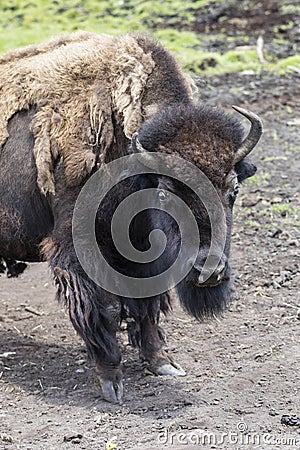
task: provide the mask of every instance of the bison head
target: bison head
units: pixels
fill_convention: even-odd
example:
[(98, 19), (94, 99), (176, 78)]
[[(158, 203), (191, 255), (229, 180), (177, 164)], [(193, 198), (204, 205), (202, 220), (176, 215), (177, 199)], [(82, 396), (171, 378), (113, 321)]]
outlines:
[[(238, 107), (233, 108), (250, 120), (251, 127), (247, 137), (243, 139), (244, 129), (238, 119), (219, 110), (197, 105), (183, 104), (167, 108), (142, 125), (140, 131), (133, 136), (131, 148), (133, 152), (142, 155), (141, 163), (151, 169), (151, 174), (141, 176), (137, 182), (139, 189), (154, 187), (157, 191), (157, 209), (153, 209), (136, 218), (132, 234), (133, 242), (147, 242), (147, 235), (153, 229), (161, 229), (167, 237), (167, 243), (164, 254), (151, 266), (155, 270), (165, 270), (173, 261), (180, 245), (180, 223), (175, 223), (172, 217), (167, 212), (175, 198), (179, 198), (186, 204), (196, 220), (201, 241), (194, 240), (196, 248), (187, 248), (185, 262), (187, 275), (177, 286), (178, 297), (186, 310), (198, 319), (212, 315), (222, 310), (230, 298), (230, 267), (229, 260), (233, 205), (238, 194), (240, 182), (256, 173), (256, 167), (245, 159), (260, 139), (262, 132), (261, 120), (254, 114)], [(174, 167), (174, 176), (163, 175), (155, 157), (159, 153), (168, 154), (172, 166), (172, 158), (177, 156), (194, 165), (209, 181), (213, 187), (216, 195), (211, 196), (205, 189), (198, 196), (178, 175), (178, 171), (186, 171), (183, 177), (187, 180), (194, 175), (189, 174), (185, 167)], [(210, 215), (206, 209), (210, 201), (216, 204), (210, 206), (217, 214)], [(219, 220), (217, 208), (221, 211), (225, 220)], [(218, 231), (213, 243), (213, 227)], [(191, 252), (194, 256), (196, 251), (196, 257), (190, 258)], [(144, 238), (136, 240), (137, 235)], [(186, 220), (181, 214), (181, 221)], [(191, 238), (189, 246), (193, 246)], [(148, 268), (148, 274), (153, 272)]]

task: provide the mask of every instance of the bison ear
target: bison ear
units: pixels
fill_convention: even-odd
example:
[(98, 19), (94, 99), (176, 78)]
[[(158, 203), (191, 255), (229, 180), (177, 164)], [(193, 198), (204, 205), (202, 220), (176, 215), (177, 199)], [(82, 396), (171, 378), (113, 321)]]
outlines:
[(257, 167), (253, 164), (245, 160), (243, 160), (235, 164), (235, 171), (237, 175), (237, 178), (239, 183), (243, 182), (244, 180), (252, 176), (256, 173), (257, 169)]

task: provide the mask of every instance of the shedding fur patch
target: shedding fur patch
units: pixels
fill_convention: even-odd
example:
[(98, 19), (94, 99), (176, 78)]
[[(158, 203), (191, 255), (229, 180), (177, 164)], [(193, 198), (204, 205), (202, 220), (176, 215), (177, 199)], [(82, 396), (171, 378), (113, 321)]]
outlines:
[[(125, 136), (130, 139), (133, 133), (139, 129), (149, 106), (142, 104), (143, 93), (146, 88), (149, 75), (153, 72), (156, 64), (150, 51), (143, 49), (135, 35), (125, 35), (118, 37), (82, 32), (78, 32), (69, 36), (56, 38), (45, 44), (38, 45), (12, 51), (0, 58), (0, 147), (4, 145), (8, 136), (8, 121), (16, 112), (35, 106), (37, 111), (32, 122), (31, 130), (35, 138), (34, 152), (38, 175), (37, 183), (42, 193), (55, 193), (54, 164), (59, 157), (64, 161), (67, 182), (71, 187), (80, 184), (92, 170), (100, 155), (100, 161), (104, 159), (105, 153), (113, 145), (114, 139), (113, 114), (121, 125)], [(182, 73), (178, 71), (178, 76), (184, 78)], [(188, 81), (184, 81), (188, 90)]]
[(46, 259), (44, 260), (49, 260), (54, 257), (55, 254), (57, 250), (57, 247), (52, 237), (47, 237), (43, 239), (40, 245), (40, 251), (43, 256)]

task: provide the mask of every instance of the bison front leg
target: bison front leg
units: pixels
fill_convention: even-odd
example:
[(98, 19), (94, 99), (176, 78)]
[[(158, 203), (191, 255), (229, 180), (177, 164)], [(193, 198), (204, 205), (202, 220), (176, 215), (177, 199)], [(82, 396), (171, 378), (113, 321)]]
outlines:
[(147, 317), (141, 321), (141, 351), (140, 353), (141, 359), (147, 362), (149, 368), (154, 374), (159, 375), (184, 376), (185, 372), (166, 352), (163, 347), (163, 344), (161, 330), (158, 326), (150, 317)]
[(161, 296), (149, 299), (139, 300), (131, 300), (125, 303), (125, 307), (128, 318), (128, 330), (129, 340), (132, 345), (140, 347), (140, 357), (142, 361), (146, 363), (147, 368), (156, 375), (161, 375), (184, 376), (185, 372), (167, 353), (164, 349), (165, 344), (164, 333), (162, 329), (159, 325), (160, 310), (166, 311), (169, 307), (169, 296), (166, 294)]
[(57, 287), (59, 297), (66, 301), (69, 311), (70, 318), (73, 325), (76, 330), (86, 343), (88, 353), (90, 358), (95, 364), (97, 377), (99, 381), (104, 399), (113, 403), (121, 402), (123, 394), (122, 372), (120, 364), (121, 362), (121, 354), (116, 339), (116, 333), (118, 329), (120, 312), (119, 303), (116, 298), (110, 296), (90, 280), (72, 271), (63, 269), (57, 266), (54, 269), (54, 275)]
[(63, 301), (68, 308), (70, 319), (75, 329), (85, 342), (90, 359), (95, 365), (97, 377), (99, 381), (104, 399), (110, 402), (117, 403), (122, 401), (123, 388), (120, 350), (116, 340), (116, 333), (119, 327), (120, 315), (120, 304), (117, 297), (111, 295), (98, 286), (85, 274), (72, 250), (70, 245), (66, 251), (64, 246), (54, 242), (50, 237), (43, 242), (43, 252), (49, 261), (56, 285), (58, 300)]

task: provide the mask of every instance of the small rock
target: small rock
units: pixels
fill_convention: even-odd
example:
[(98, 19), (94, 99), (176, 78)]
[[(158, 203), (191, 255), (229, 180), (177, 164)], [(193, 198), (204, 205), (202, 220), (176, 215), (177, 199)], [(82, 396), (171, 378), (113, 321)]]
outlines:
[(287, 122), (287, 125), (290, 126), (300, 126), (300, 118), (295, 118)]
[(278, 228), (277, 230), (276, 228), (276, 230), (272, 232), (271, 237), (273, 238), (277, 238), (282, 232), (282, 230)]
[(270, 201), (271, 204), (282, 203), (282, 198), (280, 197), (273, 197)]
[(300, 418), (295, 415), (283, 415), (281, 419), (281, 423), (288, 426), (296, 426), (300, 427)]
[(86, 363), (86, 360), (84, 359), (80, 359), (76, 361), (77, 366), (78, 365), (82, 365)]
[(273, 284), (274, 289), (280, 289), (281, 287), (281, 286), (277, 281), (273, 280), (272, 284)]
[(299, 247), (300, 245), (298, 240), (294, 239), (295, 240), (290, 240), (288, 241), (288, 245), (291, 246)]
[(241, 75), (246, 76), (252, 76), (256, 75), (256, 72), (253, 70), (252, 70), (248, 69), (250, 70), (245, 70), (241, 72)]
[(251, 207), (256, 205), (261, 199), (261, 197), (256, 195), (248, 195), (247, 197), (243, 198), (241, 205), (243, 207)]
[(71, 442), (76, 444), (81, 442), (80, 441), (83, 437), (83, 435), (79, 434), (76, 435), (64, 436), (63, 441), (66, 442)]
[(16, 352), (5, 352), (1, 354), (0, 353), (0, 357), (4, 358), (8, 358), (12, 356), (16, 355)]
[(12, 443), (14, 440), (12, 436), (5, 433), (4, 433), (0, 435), (0, 437), (3, 442), (7, 442)]

